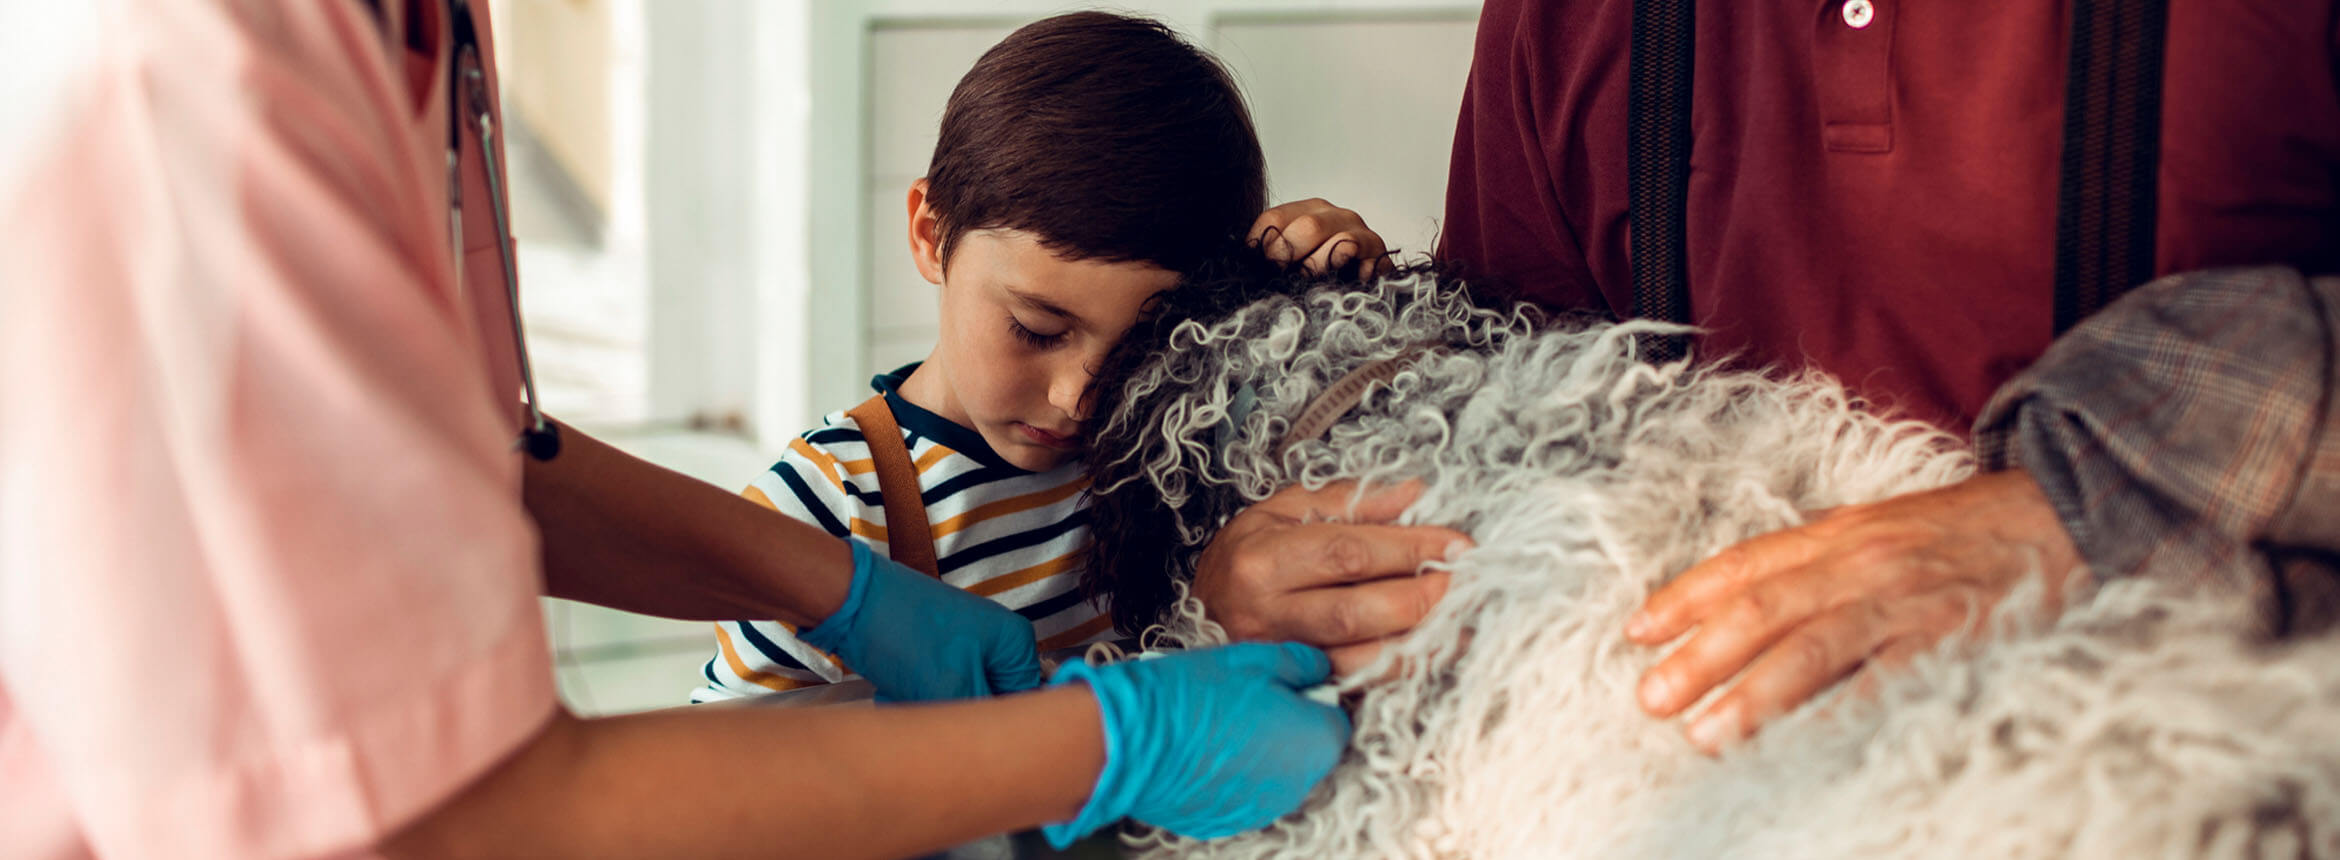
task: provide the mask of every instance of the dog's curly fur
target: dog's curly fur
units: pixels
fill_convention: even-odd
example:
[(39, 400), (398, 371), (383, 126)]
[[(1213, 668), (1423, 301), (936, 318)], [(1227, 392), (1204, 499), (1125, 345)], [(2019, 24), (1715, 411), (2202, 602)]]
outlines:
[[(1192, 576), (1197, 523), (1213, 530), (1249, 502), (1231, 493), (1184, 492), (1184, 475), (1162, 474), (1164, 493), (1133, 485), (1145, 464), (1129, 457), (1152, 431), (1169, 422), (1221, 420), (1227, 404), (1196, 406), (1171, 397), (1209, 372), (1206, 355), (1168, 349), (1180, 330), (1197, 321), (1230, 319), (1239, 310), (1267, 301), (1278, 308), (1295, 307), (1310, 290), (1336, 290), (1355, 282), (1340, 275), (1314, 277), (1248, 252), (1227, 254), (1183, 279), (1176, 289), (1159, 294), (1097, 370), (1090, 392), (1092, 420), (1084, 435), (1092, 440), (1087, 463), (1093, 480), (1088, 517), (1096, 533), (1115, 535), (1115, 541), (1093, 541), (1083, 584), (1091, 598), (1110, 608), (1119, 631), (1137, 636), (1175, 603), (1174, 584)], [(1545, 319), (1539, 311), (1513, 302), (1497, 287), (1455, 291), (1454, 300), (1493, 313), (1515, 314), (1530, 325)], [(1245, 314), (1227, 338), (1265, 337), (1277, 323), (1268, 314)], [(1438, 266), (1427, 261), (1395, 267), (1388, 280), (1441, 280)], [(1459, 328), (1455, 340), (1442, 346), (1467, 350), (1475, 346)], [(1123, 390), (1144, 370), (1152, 381)], [(1148, 366), (1167, 361), (1168, 365), (1149, 372)]]
[[(1693, 752), (1674, 724), (1649, 719), (1634, 705), (1634, 681), (1659, 655), (1621, 642), (1622, 621), (1654, 587), (1700, 558), (1744, 538), (1800, 522), (1804, 512), (1949, 484), (1972, 473), (1972, 458), (1954, 436), (1868, 413), (1833, 380), (1637, 361), (1636, 337), (1670, 330), (1660, 324), (1552, 320), (1482, 299), (1427, 268), (1348, 287), (1233, 264), (1166, 296), (1100, 375), (1092, 465), (1096, 546), (1088, 580), (1126, 630), (1155, 624), (1160, 642), (1199, 646), (1223, 639), (1180, 586), (1210, 535), (1240, 508), (1290, 484), (1423, 482), (1406, 521), (1461, 528), (1478, 542), (1445, 560), (1453, 586), (1428, 619), (1358, 676), (1392, 678), (1355, 694), (1352, 752), (1299, 813), (1263, 831), (1201, 844), (1153, 833), (1139, 842), (1152, 853), (1230, 858), (1411, 857), (2340, 856), (2340, 642), (2329, 638), (2272, 644), (2253, 640), (2247, 605), (2153, 581), (2121, 581), (2067, 595), (2069, 611), (2040, 621), (2037, 581), (2007, 598), (1974, 637), (1948, 641), (1904, 670), (1841, 685), (1717, 760)], [(1296, 414), (1353, 368), (1438, 345), (1371, 392), (1325, 436), (1271, 455)]]

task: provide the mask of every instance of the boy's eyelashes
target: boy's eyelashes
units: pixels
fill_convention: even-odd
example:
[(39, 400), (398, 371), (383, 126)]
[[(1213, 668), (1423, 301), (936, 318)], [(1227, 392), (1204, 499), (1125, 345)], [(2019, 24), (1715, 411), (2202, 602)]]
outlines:
[(1033, 348), (1042, 349), (1053, 347), (1063, 342), (1068, 336), (1069, 330), (1050, 333), (1038, 332), (1027, 326), (1012, 313), (1008, 313), (1007, 319), (1012, 332), (1022, 341)]

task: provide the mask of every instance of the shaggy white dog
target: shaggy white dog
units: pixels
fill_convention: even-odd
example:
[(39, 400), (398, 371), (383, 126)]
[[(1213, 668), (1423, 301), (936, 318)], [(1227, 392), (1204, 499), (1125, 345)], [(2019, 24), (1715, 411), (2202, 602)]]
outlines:
[[(1453, 587), (1426, 622), (1359, 677), (1397, 676), (1354, 693), (1352, 752), (1300, 812), (1263, 831), (1205, 843), (1146, 833), (1137, 842), (1147, 856), (1261, 858), (2340, 856), (2340, 640), (2262, 643), (2245, 606), (2149, 581), (2120, 581), (2070, 596), (2073, 606), (2053, 622), (2029, 621), (2038, 587), (2012, 595), (1975, 637), (1947, 643), (1905, 669), (1839, 687), (1716, 759), (1635, 706), (1634, 683), (1662, 655), (1623, 641), (1624, 618), (1664, 579), (1735, 541), (1798, 523), (1805, 512), (1938, 486), (1970, 474), (1973, 460), (1952, 436), (1864, 413), (1835, 382), (1636, 362), (1634, 335), (1666, 330), (1654, 324), (1550, 326), (1526, 314), (1483, 309), (1419, 272), (1372, 286), (1268, 297), (1227, 314), (1165, 328), (1166, 347), (1129, 366), (1099, 437), (1100, 543), (1116, 540), (1112, 500), (1152, 498), (1178, 522), (1163, 566), (1118, 575), (1176, 575), (1228, 512), (1288, 484), (1424, 482), (1406, 521), (1465, 530), (1478, 544), (1448, 560)], [(1379, 360), (1414, 355), (1322, 436), (1274, 454), (1300, 412), (1343, 375)], [(1224, 637), (1183, 600), (1156, 634), (1168, 646), (1207, 644)]]

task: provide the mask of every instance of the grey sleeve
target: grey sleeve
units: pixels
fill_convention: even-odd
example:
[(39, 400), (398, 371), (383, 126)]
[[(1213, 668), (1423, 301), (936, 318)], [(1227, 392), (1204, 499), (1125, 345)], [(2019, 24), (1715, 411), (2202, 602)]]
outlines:
[(2039, 482), (2084, 557), (2099, 578), (2151, 574), (2246, 590), (2262, 600), (2276, 630), (2321, 626), (2340, 614), (2340, 399), (2335, 332), (2340, 332), (2340, 277), (2309, 278), (2292, 269), (2268, 267), (2174, 274), (2141, 287), (2060, 337), (2037, 363), (1997, 391), (1975, 427), (1985, 469), (2024, 468)]

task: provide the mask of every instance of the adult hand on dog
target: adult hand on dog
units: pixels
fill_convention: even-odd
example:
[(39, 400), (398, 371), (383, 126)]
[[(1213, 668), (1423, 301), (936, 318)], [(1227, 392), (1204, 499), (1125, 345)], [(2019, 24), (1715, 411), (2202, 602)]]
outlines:
[(1643, 709), (1662, 719), (1678, 713), (1734, 676), (1739, 679), (1685, 730), (1692, 743), (1711, 754), (1751, 733), (1760, 723), (1785, 713), (1867, 663), (1890, 665), (1906, 660), (1950, 634), (1978, 622), (2012, 587), (2036, 569), (2049, 577), (2047, 612), (2054, 613), (2066, 578), (2085, 568), (2054, 510), (2027, 472), (2015, 470), (1978, 476), (1944, 488), (1828, 511), (1807, 524), (1744, 541), (1693, 567), (1654, 594), (1627, 624), (1626, 638), (1644, 646), (1660, 645), (1698, 627), (1686, 643), (1643, 676), (1638, 693)]
[(1306, 273), (1317, 275), (1339, 272), (1353, 263), (1357, 265), (1359, 279), (1368, 279), (1391, 266), (1383, 239), (1370, 229), (1356, 212), (1333, 205), (1318, 197), (1279, 205), (1261, 214), (1250, 228), (1246, 240), (1274, 262), (1287, 264), (1299, 262)]
[(1339, 482), (1314, 491), (1291, 486), (1237, 514), (1213, 539), (1200, 556), (1192, 587), (1210, 616), (1236, 640), (1298, 641), (1325, 649), (1338, 674), (1349, 674), (1373, 660), (1384, 641), (1412, 629), (1446, 591), (1449, 577), (1444, 571), (1417, 572), (1424, 563), (1444, 558), (1455, 544), (1469, 545), (1469, 537), (1451, 529), (1389, 524), (1421, 494), (1419, 484), (1408, 484), (1371, 494), (1359, 501), (1353, 520), (1341, 523), (1356, 488), (1354, 482)]

